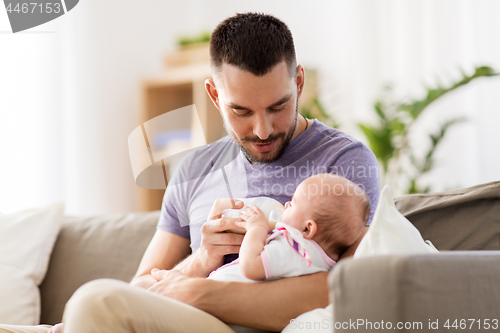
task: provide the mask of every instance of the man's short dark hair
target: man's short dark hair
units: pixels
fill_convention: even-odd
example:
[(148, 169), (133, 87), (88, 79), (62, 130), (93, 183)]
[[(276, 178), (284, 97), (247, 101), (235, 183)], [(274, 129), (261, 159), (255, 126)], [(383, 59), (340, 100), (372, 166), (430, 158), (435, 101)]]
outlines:
[(243, 70), (248, 71), (257, 76), (262, 76), (269, 72), (276, 65), (284, 60), (286, 61), (290, 75), (295, 77), (296, 67), (296, 58), (292, 34), (285, 23), (273, 16), (265, 14), (255, 13), (239, 13), (236, 15), (228, 18), (219, 24), (212, 34), (210, 42), (210, 57), (212, 67), (219, 73), (223, 64), (229, 64), (234, 65)]

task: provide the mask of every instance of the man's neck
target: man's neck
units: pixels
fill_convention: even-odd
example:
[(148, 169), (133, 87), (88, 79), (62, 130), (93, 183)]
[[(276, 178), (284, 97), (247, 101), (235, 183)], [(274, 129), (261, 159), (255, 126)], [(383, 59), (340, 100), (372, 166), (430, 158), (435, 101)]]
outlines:
[(309, 120), (307, 120), (300, 114), (298, 114), (297, 126), (292, 137), (291, 141), (292, 141), (305, 131), (306, 128), (310, 125)]

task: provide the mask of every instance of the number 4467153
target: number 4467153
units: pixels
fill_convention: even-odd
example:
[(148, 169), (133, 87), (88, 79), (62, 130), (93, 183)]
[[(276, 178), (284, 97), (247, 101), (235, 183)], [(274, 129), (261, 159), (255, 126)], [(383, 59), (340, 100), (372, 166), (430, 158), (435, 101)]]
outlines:
[(61, 3), (44, 3), (46, 4), (40, 3), (17, 3), (12, 9), (12, 3), (9, 3), (6, 9), (8, 13), (16, 12), (17, 13), (46, 13), (48, 14), (53, 13), (57, 14), (61, 12)]
[(474, 328), (481, 329), (494, 329), (494, 330), (499, 328), (499, 323), (498, 319), (460, 319), (461, 320), (455, 319), (452, 323), (449, 318), (442, 327), (449, 329), (470, 329)]

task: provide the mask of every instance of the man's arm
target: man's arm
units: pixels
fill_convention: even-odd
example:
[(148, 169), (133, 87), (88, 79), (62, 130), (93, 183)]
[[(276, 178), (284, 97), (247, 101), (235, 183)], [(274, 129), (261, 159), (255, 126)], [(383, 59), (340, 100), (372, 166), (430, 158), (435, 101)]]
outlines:
[[(223, 321), (228, 323), (268, 330), (280, 331), (289, 324), (291, 319), (295, 318), (301, 314), (316, 308), (325, 308), (328, 304), (328, 294), (327, 279), (328, 273), (322, 272), (314, 274), (282, 279), (263, 283), (244, 283), (230, 282), (211, 285), (207, 293), (207, 297), (197, 304), (202, 310), (209, 312)], [(220, 297), (220, 292), (224, 292), (224, 297)]]
[(244, 228), (234, 223), (241, 219), (236, 218), (222, 217), (222, 212), (228, 208), (238, 209), (243, 207), (243, 202), (232, 199), (226, 198), (215, 200), (207, 220), (201, 228), (201, 239), (200, 246), (192, 255), (175, 267), (175, 269), (188, 276), (193, 277), (206, 277), (214, 270), (221, 266), (224, 261), (224, 256), (228, 254), (239, 253), (241, 243), (243, 239), (243, 235), (230, 232), (227, 230), (238, 229), (244, 230)]
[(136, 274), (130, 283), (131, 285), (141, 287), (147, 289), (158, 281), (152, 277), (151, 272), (152, 268), (165, 269), (171, 269), (184, 258), (189, 255), (190, 249), (190, 240), (185, 238), (163, 230), (159, 229), (158, 228), (148, 247), (142, 259)]
[(159, 229), (158, 228), (146, 251), (142, 259), (136, 274), (130, 283), (131, 285), (141, 287), (147, 289), (158, 282), (151, 274), (151, 269), (169, 270), (174, 268), (184, 274), (191, 277), (207, 277), (210, 272), (220, 266), (223, 262), (224, 255), (231, 253), (238, 253), (244, 235), (225, 232), (230, 229), (245, 229), (233, 223), (239, 219), (233, 218), (222, 218), (221, 214), (224, 209), (231, 208), (241, 208), (244, 202), (236, 202), (232, 199), (217, 199), (214, 204), (208, 220), (202, 227), (202, 238), (200, 248), (190, 256), (190, 240), (172, 233)]
[[(328, 304), (327, 272), (323, 272), (267, 282), (257, 283), (225, 282), (200, 278), (190, 278), (176, 271), (157, 271), (153, 274), (159, 282), (153, 286), (149, 290), (178, 300), (194, 306), (215, 316), (227, 323), (273, 331), (280, 331), (289, 324), (291, 319), (295, 318), (301, 314), (316, 308), (325, 308)], [(359, 239), (341, 255), (341, 259), (351, 256), (355, 251), (359, 243), (368, 230), (366, 226)]]
[(324, 272), (260, 283), (223, 282), (209, 279), (197, 278), (190, 278), (177, 271), (155, 271), (154, 276), (161, 281), (148, 290), (179, 300), (196, 307), (217, 317), (226, 323), (274, 331), (280, 331), (289, 324), (291, 319), (295, 318), (301, 314), (316, 308), (325, 308), (328, 304), (328, 294), (327, 279), (328, 273)]

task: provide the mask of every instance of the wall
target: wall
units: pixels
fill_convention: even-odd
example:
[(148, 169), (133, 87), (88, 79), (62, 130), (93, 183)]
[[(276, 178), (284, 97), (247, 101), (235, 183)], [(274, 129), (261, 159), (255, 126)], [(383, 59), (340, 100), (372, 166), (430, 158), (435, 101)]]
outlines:
[[(174, 49), (177, 36), (212, 29), (223, 19), (237, 12), (258, 11), (274, 14), (286, 22), (294, 35), (299, 62), (320, 71), (321, 101), (343, 125), (342, 129), (362, 139), (354, 123), (372, 118), (372, 104), (386, 82), (394, 82), (398, 96), (412, 98), (421, 97), (423, 84), (433, 85), (438, 77), (445, 82), (457, 76), (459, 66), (470, 72), (475, 64), (490, 65), (500, 71), (500, 3), (496, 1), (416, 1), (317, 1), (308, 3), (301, 1), (157, 1), (147, 0), (139, 2), (82, 0), (73, 10), (59, 19), (21, 34), (0, 33), (0, 63), (2, 75), (0, 79), (0, 153), (4, 162), (0, 168), (0, 211), (5, 212), (44, 204), (57, 200), (65, 200), (70, 215), (137, 210), (137, 189), (134, 183), (128, 157), (127, 136), (139, 124), (140, 80), (163, 70), (162, 57)], [(496, 97), (500, 87), (500, 79), (482, 79), (436, 103), (421, 120), (421, 130), (430, 130), (449, 117), (464, 114), (470, 121), (453, 129), (438, 153), (438, 168), (427, 179), (438, 190), (500, 179), (500, 155), (496, 146), (500, 139), (496, 126), (500, 123), (500, 102)], [(414, 133), (417, 146), (424, 147), (427, 142), (419, 130)], [(0, 14), (0, 30), (8, 30), (5, 13)]]

